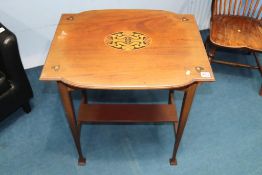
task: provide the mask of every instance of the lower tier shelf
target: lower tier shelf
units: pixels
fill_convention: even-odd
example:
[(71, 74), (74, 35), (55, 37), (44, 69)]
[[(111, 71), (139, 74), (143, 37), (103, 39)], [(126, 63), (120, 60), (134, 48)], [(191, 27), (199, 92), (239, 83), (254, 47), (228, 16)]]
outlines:
[(87, 104), (81, 103), (78, 116), (78, 121), (82, 123), (89, 122), (103, 123), (110, 122), (130, 122), (128, 123), (135, 122), (162, 122), (177, 122), (178, 120), (176, 109), (174, 104)]

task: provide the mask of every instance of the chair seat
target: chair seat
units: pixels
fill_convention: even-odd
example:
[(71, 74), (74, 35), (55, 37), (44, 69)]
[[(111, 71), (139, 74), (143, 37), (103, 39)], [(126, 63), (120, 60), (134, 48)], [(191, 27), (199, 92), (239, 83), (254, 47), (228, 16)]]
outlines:
[(237, 16), (215, 15), (212, 20), (211, 28), (210, 39), (213, 43), (219, 46), (227, 47), (232, 48), (247, 48), (252, 50), (261, 52), (262, 50), (262, 21), (260, 20), (256, 20), (246, 17)]

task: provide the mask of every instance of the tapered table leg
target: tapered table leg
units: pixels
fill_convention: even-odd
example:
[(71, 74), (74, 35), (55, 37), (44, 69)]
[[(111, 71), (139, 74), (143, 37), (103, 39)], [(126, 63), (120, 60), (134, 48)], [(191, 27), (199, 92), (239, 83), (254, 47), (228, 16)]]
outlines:
[(173, 165), (177, 165), (176, 156), (179, 145), (183, 134), (184, 128), (185, 128), (188, 117), (191, 107), (194, 97), (196, 91), (197, 85), (195, 82), (194, 84), (190, 85), (186, 90), (184, 96), (182, 105), (180, 115), (178, 126), (176, 134), (176, 137), (174, 146), (173, 155), (171, 159), (170, 160), (170, 164)]
[(72, 98), (68, 87), (64, 83), (60, 82), (57, 82), (59, 91), (61, 96), (61, 98), (64, 108), (66, 116), (67, 119), (69, 124), (74, 141), (78, 151), (79, 157), (78, 161), (79, 165), (85, 165), (86, 161), (84, 157), (83, 156), (80, 143), (80, 133), (78, 133), (77, 126), (74, 109), (73, 106)]
[[(172, 104), (175, 105), (174, 94), (174, 90), (169, 90), (169, 95), (168, 104)], [(178, 123), (177, 122), (173, 122), (174, 132), (176, 136), (177, 129), (178, 127)]]
[(84, 104), (87, 104), (88, 100), (87, 98), (87, 94), (85, 90), (83, 90), (81, 91), (82, 95), (82, 99)]

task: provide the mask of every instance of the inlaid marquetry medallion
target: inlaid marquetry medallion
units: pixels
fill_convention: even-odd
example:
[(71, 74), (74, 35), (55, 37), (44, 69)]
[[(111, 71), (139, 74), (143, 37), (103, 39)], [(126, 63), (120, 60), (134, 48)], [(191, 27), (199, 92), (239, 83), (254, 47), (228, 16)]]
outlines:
[(110, 46), (110, 47), (127, 51), (131, 51), (136, 49), (140, 49), (148, 46), (151, 42), (151, 38), (142, 33), (137, 32), (127, 31), (123, 32), (123, 31), (121, 32), (113, 33), (105, 37), (104, 41), (106, 45)]

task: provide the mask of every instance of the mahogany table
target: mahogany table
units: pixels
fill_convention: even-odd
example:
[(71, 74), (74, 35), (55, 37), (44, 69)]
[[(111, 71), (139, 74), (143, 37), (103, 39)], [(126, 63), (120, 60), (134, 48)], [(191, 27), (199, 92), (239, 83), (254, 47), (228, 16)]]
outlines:
[[(86, 161), (81, 151), (80, 136), (81, 124), (92, 122), (172, 122), (174, 126), (175, 136), (175, 141), (173, 154), (169, 164), (176, 165), (176, 156), (180, 141), (182, 137), (196, 89), (199, 83), (215, 81), (202, 41), (195, 19), (192, 15), (182, 15), (164, 11), (154, 10), (97, 10), (84, 12), (77, 14), (63, 14), (61, 18), (56, 31), (41, 75), (40, 80), (52, 81), (56, 81), (60, 92), (66, 115), (74, 140), (79, 156), (79, 164), (83, 165)], [(79, 90), (83, 91), (90, 89), (117, 90), (154, 90), (165, 89), (169, 90), (168, 104), (88, 104), (87, 96), (83, 92), (83, 99), (78, 112), (78, 116), (76, 119), (71, 94), (72, 91)], [(184, 90), (184, 95), (182, 107), (179, 119), (178, 119), (174, 101), (174, 90)]]

